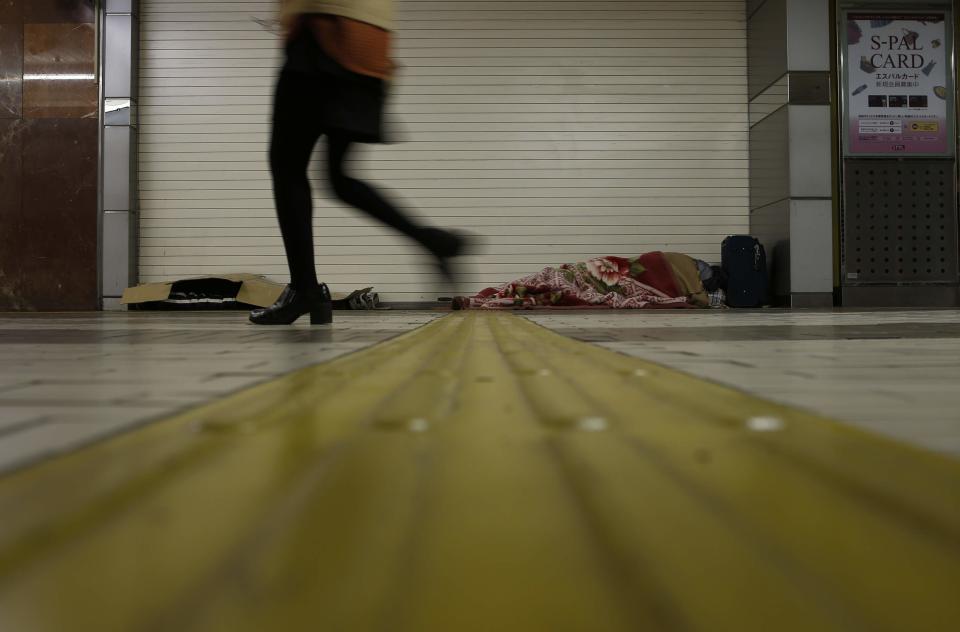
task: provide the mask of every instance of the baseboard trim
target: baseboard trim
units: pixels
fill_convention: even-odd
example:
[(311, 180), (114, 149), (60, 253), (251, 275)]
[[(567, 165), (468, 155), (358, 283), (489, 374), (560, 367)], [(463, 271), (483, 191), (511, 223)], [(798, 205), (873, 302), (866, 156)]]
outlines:
[(960, 307), (960, 286), (851, 286), (841, 288), (841, 303), (843, 307), (925, 307), (929, 308)]
[(834, 307), (834, 296), (832, 292), (818, 292), (814, 293), (792, 293), (790, 299), (790, 306), (795, 309), (815, 309), (830, 308)]

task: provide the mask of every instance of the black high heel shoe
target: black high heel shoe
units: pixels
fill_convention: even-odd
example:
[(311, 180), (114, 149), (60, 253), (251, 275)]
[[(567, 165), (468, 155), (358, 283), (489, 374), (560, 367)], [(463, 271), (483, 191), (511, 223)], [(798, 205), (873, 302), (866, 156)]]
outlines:
[(456, 283), (456, 271), (453, 265), (453, 259), (464, 254), (470, 244), (467, 235), (436, 228), (424, 228), (423, 233), (423, 243), (434, 256), (438, 267), (445, 280), (450, 283)]
[(251, 322), (262, 325), (284, 325), (291, 324), (304, 314), (310, 313), (310, 321), (312, 325), (320, 325), (332, 323), (332, 302), (329, 290), (325, 284), (320, 284), (317, 288), (310, 290), (296, 290), (288, 285), (275, 304), (269, 307), (252, 310), (249, 317)]

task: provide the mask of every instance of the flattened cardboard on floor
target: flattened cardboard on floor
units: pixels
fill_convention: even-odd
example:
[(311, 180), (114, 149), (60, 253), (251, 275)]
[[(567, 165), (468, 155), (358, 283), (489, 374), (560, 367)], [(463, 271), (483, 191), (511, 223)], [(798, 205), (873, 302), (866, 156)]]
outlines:
[[(242, 284), (236, 298), (238, 302), (259, 307), (266, 307), (275, 303), (286, 285), (270, 281), (262, 276), (244, 273), (233, 274), (199, 277), (184, 280), (220, 279)], [(161, 302), (168, 299), (176, 281), (144, 284), (125, 289), (120, 304), (128, 305), (152, 302)]]

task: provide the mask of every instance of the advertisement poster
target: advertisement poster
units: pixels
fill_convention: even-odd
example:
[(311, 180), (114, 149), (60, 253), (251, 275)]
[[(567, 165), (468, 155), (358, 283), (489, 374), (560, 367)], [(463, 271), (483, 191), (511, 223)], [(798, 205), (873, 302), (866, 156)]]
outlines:
[(848, 154), (890, 154), (941, 155), (950, 153), (952, 129), (948, 122), (950, 56), (945, 13), (928, 14), (850, 13), (847, 17), (847, 66), (846, 99), (848, 122)]

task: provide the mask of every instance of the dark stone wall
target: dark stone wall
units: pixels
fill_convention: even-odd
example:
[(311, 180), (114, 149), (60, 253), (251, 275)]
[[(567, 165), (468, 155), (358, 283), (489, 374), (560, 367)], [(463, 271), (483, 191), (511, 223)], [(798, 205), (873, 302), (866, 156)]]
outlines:
[(98, 107), (97, 41), (94, 0), (0, 0), (0, 310), (91, 310), (99, 308), (97, 273)]

